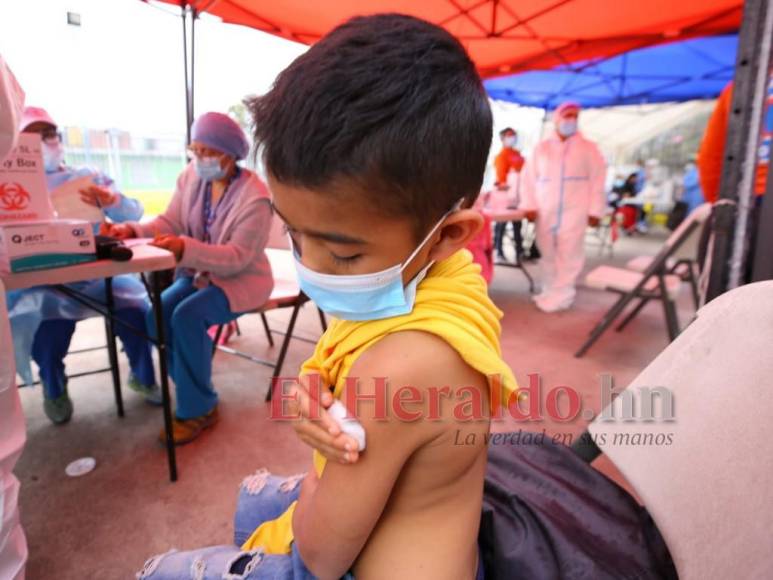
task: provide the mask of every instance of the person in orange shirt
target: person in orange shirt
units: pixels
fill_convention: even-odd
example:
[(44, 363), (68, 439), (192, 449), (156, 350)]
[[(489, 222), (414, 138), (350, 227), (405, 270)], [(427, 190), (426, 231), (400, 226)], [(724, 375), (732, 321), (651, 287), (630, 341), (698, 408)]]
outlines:
[[(517, 133), (514, 129), (508, 127), (499, 132), (502, 143), (502, 148), (494, 161), (496, 176), (495, 188), (500, 191), (507, 191), (513, 199), (513, 205), (517, 205), (518, 199), (518, 176), (524, 165), (524, 158), (515, 146)], [(498, 257), (501, 261), (505, 259), (502, 245), (507, 222), (503, 222), (495, 224), (494, 244)], [(522, 221), (512, 221), (512, 225), (517, 258), (519, 262), (524, 253), (522, 234)], [(540, 256), (535, 243), (532, 247), (529, 257), (535, 259)]]
[[(697, 162), (700, 180), (700, 184), (707, 202), (714, 203), (719, 199), (719, 193), (726, 138), (733, 91), (733, 85), (732, 81), (725, 86), (720, 95), (708, 123), (700, 147)], [(767, 179), (767, 163), (760, 163), (757, 168), (754, 186), (754, 192), (757, 197), (764, 195)]]
[[(699, 150), (697, 162), (700, 184), (706, 201), (712, 204), (719, 200), (725, 146), (733, 94), (733, 82), (731, 81), (723, 88), (708, 122)], [(752, 210), (750, 228), (750, 254), (747, 261), (744, 277), (747, 282), (752, 280), (752, 270), (755, 259), (756, 242), (759, 225), (761, 202), (766, 190), (770, 152), (770, 147), (760, 143), (757, 150), (754, 186), (755, 202)], [(770, 105), (770, 95), (765, 106), (763, 122), (765, 134), (769, 135), (773, 130), (773, 105)], [(768, 92), (769, 96), (772, 90), (769, 86)]]
[(496, 186), (500, 188), (507, 188), (508, 175), (511, 170), (520, 173), (525, 161), (523, 157), (515, 146), (517, 134), (514, 129), (508, 127), (500, 132), (500, 137), (503, 146), (502, 149), (495, 159), (494, 163), (496, 171)]

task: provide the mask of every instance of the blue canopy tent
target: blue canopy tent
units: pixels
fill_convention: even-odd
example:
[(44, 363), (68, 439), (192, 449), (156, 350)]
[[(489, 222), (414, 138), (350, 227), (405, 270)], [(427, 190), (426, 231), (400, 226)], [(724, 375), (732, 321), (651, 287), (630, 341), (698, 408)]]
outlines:
[(738, 43), (738, 35), (725, 35), (693, 39), (635, 50), (618, 56), (559, 66), (549, 71), (533, 71), (486, 80), (484, 84), (490, 98), (551, 110), (565, 100), (574, 100), (589, 108), (649, 103), (682, 102), (690, 100), (715, 98), (733, 77)]

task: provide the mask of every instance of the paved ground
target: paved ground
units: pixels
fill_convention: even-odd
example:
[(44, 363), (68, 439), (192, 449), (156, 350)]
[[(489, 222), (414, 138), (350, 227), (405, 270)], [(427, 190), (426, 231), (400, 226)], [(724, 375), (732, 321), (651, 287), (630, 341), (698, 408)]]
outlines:
[[(73, 379), (70, 389), (75, 406), (73, 421), (63, 427), (52, 426), (43, 414), (40, 388), (25, 388), (20, 393), (28, 422), (28, 444), (16, 471), (22, 483), (21, 509), (30, 547), (28, 579), (130, 579), (149, 555), (175, 547), (183, 549), (231, 541), (231, 522), (238, 484), (243, 477), (263, 465), (278, 473), (292, 474), (309, 468), (309, 451), (296, 441), (289, 425), (268, 420), (263, 398), (268, 384), (269, 369), (220, 353), (215, 360), (213, 380), (221, 396), (221, 423), (199, 440), (179, 450), (180, 481), (169, 483), (164, 449), (155, 441), (163, 420), (160, 411), (125, 389), (126, 418), (116, 418), (109, 374)], [(609, 333), (581, 361), (571, 356), (614, 297), (594, 290), (581, 290), (574, 310), (556, 315), (543, 315), (533, 307), (521, 272), (498, 267), (490, 292), (504, 313), (502, 342), (504, 355), (522, 385), (527, 383), (529, 373), (540, 373), (545, 389), (567, 384), (581, 393), (584, 410), (600, 411), (599, 374), (611, 373), (619, 386), (626, 384), (668, 344), (659, 305), (651, 304), (623, 334)], [(269, 357), (274, 353), (268, 348), (258, 316), (242, 319), (243, 336), (233, 342), (238, 348)], [(664, 236), (653, 235), (643, 239), (621, 239), (614, 258), (605, 257), (603, 261), (617, 263), (640, 253), (654, 254)], [(510, 421), (497, 424), (495, 430), (527, 429), (575, 435), (584, 429), (583, 414), (576, 422), (564, 423), (548, 420), (523, 426)], [(104, 343), (101, 320), (94, 319), (79, 323), (74, 348)], [(67, 363), (71, 373), (105, 364), (106, 350), (68, 357)], [(85, 477), (71, 480), (63, 471), (69, 461), (85, 456), (97, 458), (97, 469)], [(320, 333), (316, 312), (308, 306), (300, 317), (299, 334), (313, 339)], [(313, 349), (311, 344), (294, 342), (285, 369), (294, 372)], [(680, 320), (685, 323), (693, 312), (686, 291), (680, 303)], [(593, 465), (625, 484), (611, 464), (602, 457)], [(596, 249), (588, 246), (589, 267), (599, 262)], [(271, 314), (272, 327), (280, 328), (285, 315)], [(122, 377), (128, 376), (123, 361)]]

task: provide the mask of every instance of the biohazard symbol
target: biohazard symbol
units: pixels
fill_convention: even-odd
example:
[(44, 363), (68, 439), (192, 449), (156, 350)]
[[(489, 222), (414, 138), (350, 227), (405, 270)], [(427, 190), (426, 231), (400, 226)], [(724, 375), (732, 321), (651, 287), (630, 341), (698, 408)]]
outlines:
[(30, 195), (19, 183), (0, 183), (0, 209), (7, 211), (15, 211), (24, 210), (28, 205), (30, 201)]

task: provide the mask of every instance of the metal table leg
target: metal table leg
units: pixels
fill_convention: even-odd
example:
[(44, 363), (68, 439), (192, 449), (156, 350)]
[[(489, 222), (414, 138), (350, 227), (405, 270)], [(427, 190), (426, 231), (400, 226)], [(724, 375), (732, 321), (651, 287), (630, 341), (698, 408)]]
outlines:
[(124, 409), (121, 390), (120, 374), (118, 364), (115, 330), (114, 315), (114, 301), (112, 289), (112, 278), (105, 278), (106, 300), (106, 304), (108, 315), (105, 319), (106, 332), (107, 336), (107, 345), (112, 376), (117, 413), (119, 417), (124, 417)]
[(530, 294), (535, 294), (535, 288), (534, 281), (524, 264), (521, 257), (517, 255), (516, 260), (517, 266), (523, 274), (527, 279), (529, 284), (529, 290)]
[(167, 347), (165, 338), (161, 297), (161, 290), (159, 278), (154, 272), (151, 276), (152, 296), (153, 309), (156, 327), (156, 343), (159, 355), (159, 364), (162, 395), (166, 445), (169, 465), (170, 479), (173, 482), (177, 480), (176, 450), (172, 436), (172, 420), (167, 363)]

